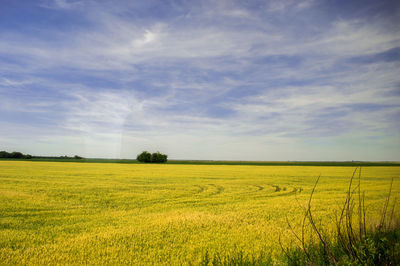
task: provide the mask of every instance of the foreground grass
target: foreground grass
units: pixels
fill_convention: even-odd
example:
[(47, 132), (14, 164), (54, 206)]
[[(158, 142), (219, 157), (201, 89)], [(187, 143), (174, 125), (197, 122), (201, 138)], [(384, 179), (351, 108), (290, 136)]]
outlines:
[[(400, 265), (400, 222), (399, 215), (395, 210), (397, 201), (391, 198), (393, 183), (394, 178), (392, 179), (385, 202), (381, 207), (379, 222), (372, 220), (368, 214), (365, 205), (365, 193), (361, 191), (361, 168), (356, 169), (350, 179), (348, 188), (346, 198), (336, 214), (335, 221), (336, 228), (333, 233), (329, 234), (318, 224), (311, 207), (312, 199), (319, 180), (318, 178), (310, 195), (308, 203), (304, 208), (301, 236), (294, 231), (292, 231), (295, 238), (300, 244), (296, 247), (291, 247), (286, 249), (281, 245), (282, 249), (286, 256), (288, 265)], [(355, 175), (358, 169), (358, 185), (355, 179)], [(310, 233), (309, 238), (306, 238), (306, 232), (308, 228)], [(291, 228), (289, 220), (288, 227)]]
[[(316, 178), (320, 173), (322, 177), (313, 199), (313, 207), (321, 225), (329, 232), (332, 211), (346, 196), (345, 192), (352, 169), (345, 167), (277, 166), (195, 165), (91, 164), (69, 163), (0, 161), (0, 263), (5, 265), (16, 264), (198, 264), (214, 260), (222, 264), (232, 262), (280, 263), (283, 256), (278, 240), (280, 234), (283, 245), (290, 246), (293, 242), (292, 232), (288, 229), (286, 218), (291, 222), (295, 231), (301, 230), (301, 222), (304, 212), (298, 205), (306, 203)], [(400, 171), (399, 167), (365, 167), (362, 176), (363, 189), (367, 191), (365, 205), (371, 217), (379, 218), (380, 208), (385, 201), (388, 186), (394, 176), (396, 184)], [(400, 195), (400, 189), (394, 184), (392, 193), (394, 197)]]

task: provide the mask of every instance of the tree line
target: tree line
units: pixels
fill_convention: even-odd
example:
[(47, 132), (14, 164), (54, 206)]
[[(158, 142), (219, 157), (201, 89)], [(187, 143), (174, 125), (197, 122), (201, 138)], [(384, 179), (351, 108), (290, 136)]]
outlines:
[(23, 159), (29, 159), (33, 158), (33, 156), (29, 154), (24, 154), (20, 152), (15, 152), (0, 151), (0, 158), (6, 158)]
[(24, 153), (13, 151), (15, 152), (0, 151), (0, 158), (20, 159), (30, 159), (34, 158), (45, 159), (84, 159), (83, 157), (76, 155), (72, 157), (68, 156), (33, 156), (29, 154), (22, 154)]

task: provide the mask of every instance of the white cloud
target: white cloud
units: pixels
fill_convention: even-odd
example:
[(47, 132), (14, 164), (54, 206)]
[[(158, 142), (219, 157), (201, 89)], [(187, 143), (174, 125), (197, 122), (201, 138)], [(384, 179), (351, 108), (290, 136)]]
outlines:
[[(59, 120), (52, 126), (66, 132), (58, 137), (48, 133), (50, 142), (55, 143), (65, 138), (72, 144), (77, 139), (65, 137), (76, 133), (86, 148), (84, 156), (134, 156), (125, 145), (137, 147), (133, 151), (147, 147), (169, 149), (175, 158), (207, 158), (210, 149), (218, 151), (213, 159), (241, 159), (228, 157), (236, 149), (255, 156), (248, 159), (272, 159), (264, 150), (278, 151), (281, 144), (293, 154), (299, 154), (303, 147), (296, 142), (306, 141), (305, 133), (313, 130), (312, 138), (323, 138), (330, 129), (332, 138), (345, 138), (364, 134), (363, 130), (368, 130), (369, 137), (384, 136), (385, 132), (393, 132), (393, 119), (385, 119), (399, 112), (399, 96), (393, 95), (399, 82), (397, 62), (380, 62), (354, 66), (345, 62), (349, 58), (379, 53), (400, 46), (399, 30), (384, 30), (382, 18), (342, 19), (323, 26), (313, 25), (314, 35), (302, 30), (310, 25), (287, 26), (272, 23), (268, 18), (269, 14), (276, 16), (288, 12), (294, 16), (296, 12), (312, 7), (313, 1), (274, 1), (270, 3), (265, 14), (228, 1), (220, 1), (211, 8), (198, 7), (187, 10), (179, 16), (167, 19), (134, 19), (121, 15), (122, 7), (106, 8), (97, 2), (94, 9), (85, 9), (86, 2), (60, 0), (46, 3), (47, 8), (68, 10), (85, 17), (90, 27), (79, 26), (64, 32), (43, 28), (36, 36), (17, 32), (5, 33), (0, 36), (0, 54), (17, 60), (17, 62), (0, 63), (0, 70), (4, 73), (0, 79), (0, 109), (16, 112), (37, 113), (55, 111)], [(62, 95), (32, 98), (23, 95), (19, 100), (10, 90), (29, 91), (33, 88), (44, 88)], [(209, 115), (207, 108), (211, 106), (232, 112), (231, 116)], [(332, 121), (322, 121), (323, 115), (329, 116), (329, 107), (338, 113), (342, 107), (343, 113), (332, 118)], [(377, 110), (357, 111), (356, 105), (377, 106)], [(326, 122), (326, 127), (316, 132), (316, 122)], [(331, 129), (335, 126), (344, 126), (335, 132)], [(40, 129), (35, 129), (36, 137), (40, 135)], [(274, 159), (285, 159), (283, 150), (281, 156)], [(146, 5), (138, 2), (131, 5)]]
[(351, 56), (373, 54), (381, 52), (400, 46), (400, 33), (399, 29), (395, 32), (391, 31), (386, 31), (376, 24), (369, 21), (349, 20), (341, 20), (334, 23), (326, 35), (315, 43), (317, 47), (320, 45), (326, 49), (319, 49), (326, 52), (344, 57), (347, 56)]
[(305, 0), (301, 1), (291, 0), (273, 0), (268, 2), (268, 10), (271, 12), (280, 12), (287, 11), (287, 9), (292, 8), (296, 10), (300, 10), (303, 9), (308, 8), (312, 5), (314, 1), (312, 0)]
[(63, 10), (63, 9), (67, 10), (76, 8), (84, 5), (84, 1), (78, 0), (47, 0), (39, 3), (39, 6), (44, 8), (53, 9), (58, 9)]

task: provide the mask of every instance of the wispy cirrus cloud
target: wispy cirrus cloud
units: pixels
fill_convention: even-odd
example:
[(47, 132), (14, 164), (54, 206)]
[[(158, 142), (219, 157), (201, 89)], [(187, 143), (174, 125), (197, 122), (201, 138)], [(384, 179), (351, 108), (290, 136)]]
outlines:
[[(342, 10), (337, 3), (306, 1), (256, 1), (249, 3), (230, 1), (190, 2), (140, 2), (122, 1), (117, 5), (109, 1), (48, 1), (7, 5), (9, 16), (4, 18), (9, 26), (0, 27), (0, 96), (0, 124), (6, 128), (1, 146), (43, 153), (71, 152), (71, 147), (86, 147), (83, 155), (94, 157), (133, 157), (145, 147), (170, 150), (170, 157), (196, 159), (317, 160), (363, 159), (368, 160), (398, 160), (400, 147), (398, 120), (400, 115), (399, 70), (400, 28), (395, 22), (399, 10), (392, 2), (342, 3), (348, 7)], [(15, 144), (25, 135), (19, 131), (26, 126), (32, 141), (23, 145)], [(42, 149), (35, 143), (47, 138), (49, 144)], [(12, 16), (18, 12), (26, 16), (25, 22)], [(388, 146), (392, 147), (382, 152), (373, 152)], [(331, 155), (324, 156), (326, 149), (332, 149)]]

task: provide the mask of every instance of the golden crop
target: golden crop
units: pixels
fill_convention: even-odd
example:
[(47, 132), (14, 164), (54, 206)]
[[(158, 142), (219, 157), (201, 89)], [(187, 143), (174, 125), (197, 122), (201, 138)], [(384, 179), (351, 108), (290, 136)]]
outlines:
[[(272, 166), (175, 165), (114, 164), (0, 161), (0, 264), (98, 264), (198, 264), (205, 252), (230, 255), (239, 252), (256, 256), (265, 250), (277, 259), (282, 254), (278, 241), (280, 234), (285, 245), (293, 245), (294, 239), (288, 228), (286, 217), (298, 230), (303, 214), (301, 207), (306, 203), (317, 176), (322, 175), (311, 204), (320, 225), (328, 229), (332, 222), (332, 216), (345, 197), (349, 178), (355, 169), (351, 167)], [(371, 217), (377, 217), (387, 194), (391, 178), (395, 178), (392, 192), (393, 198), (400, 195), (399, 177), (400, 167), (363, 167), (361, 177), (362, 190), (366, 192), (366, 208)]]

